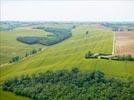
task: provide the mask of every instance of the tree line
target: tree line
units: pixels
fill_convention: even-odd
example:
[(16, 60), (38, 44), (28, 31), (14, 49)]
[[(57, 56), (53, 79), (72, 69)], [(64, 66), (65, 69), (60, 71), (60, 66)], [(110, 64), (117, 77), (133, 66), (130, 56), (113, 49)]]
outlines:
[(37, 49), (34, 49), (29, 52), (26, 52), (24, 56), (21, 56), (17, 55), (13, 56), (9, 62), (9, 63), (13, 63), (17, 62), (21, 60), (25, 57), (27, 57), (31, 55), (35, 54), (41, 51), (43, 49), (41, 48)]
[(8, 91), (10, 91), (16, 94), (17, 95), (25, 96), (30, 98), (34, 100), (133, 100), (134, 98), (134, 80), (132, 79), (120, 80), (122, 79), (109, 78), (104, 75), (105, 74), (99, 71), (88, 72), (84, 72), (86, 73), (80, 71), (78, 68), (74, 68), (70, 71), (65, 70), (55, 71), (57, 72), (48, 71), (45, 73), (33, 74), (32, 76), (24, 75), (18, 78), (11, 79), (4, 82), (2, 86), (3, 90)]
[(85, 54), (85, 59), (92, 59), (90, 58), (99, 59), (97, 58), (110, 60), (123, 61), (134, 61), (134, 56), (132, 55), (127, 54), (129, 55), (114, 55), (102, 53), (93, 53), (89, 51)]

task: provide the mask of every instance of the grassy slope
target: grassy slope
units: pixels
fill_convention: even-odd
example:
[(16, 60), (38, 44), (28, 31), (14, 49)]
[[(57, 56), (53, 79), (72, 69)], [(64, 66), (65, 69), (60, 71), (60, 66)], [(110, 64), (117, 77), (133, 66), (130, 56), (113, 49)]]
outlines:
[(0, 51), (1, 49), (0, 56), (0, 64), (6, 63), (9, 62), (9, 61), (13, 55), (19, 55), (24, 56), (26, 52), (28, 52), (32, 50), (34, 48), (36, 48), (45, 47), (45, 46), (37, 44), (33, 45), (29, 45), (16, 41), (16, 37), (19, 36), (44, 36), (49, 33), (39, 30), (32, 29), (26, 28), (21, 28), (11, 31), (0, 32)]
[[(0, 82), (2, 82), (8, 78), (24, 74), (24, 73), (27, 74), (35, 73), (48, 70), (55, 70), (66, 69), (70, 69), (73, 67), (78, 67), (84, 71), (95, 70), (100, 70), (104, 72), (108, 75), (113, 76), (121, 76), (125, 77), (130, 76), (134, 76), (134, 67), (133, 69), (134, 62), (127, 62), (115, 61), (111, 61), (99, 59), (85, 59), (84, 56), (86, 52), (90, 50), (90, 51), (94, 52), (111, 53), (112, 51), (112, 40), (113, 34), (111, 31), (107, 30), (98, 30), (93, 28), (85, 27), (80, 27), (73, 31), (73, 37), (58, 44), (51, 46), (44, 51), (39, 54), (32, 57), (29, 57), (24, 60), (19, 62), (19, 63), (8, 66), (7, 66), (0, 68), (1, 77), (0, 78)], [(85, 33), (88, 29), (89, 33), (89, 34), (87, 38), (86, 39)]]
[[(0, 68), (0, 83), (1, 83), (5, 80), (12, 77), (17, 76), (24, 74), (30, 74), (39, 72), (43, 72), (47, 70), (55, 70), (66, 69), (70, 69), (73, 67), (79, 67), (82, 71), (100, 70), (104, 72), (108, 75), (113, 76), (121, 76), (125, 77), (130, 76), (134, 77), (134, 67), (133, 69), (134, 63), (132, 62), (124, 62), (112, 61), (97, 59), (99, 60), (91, 59), (87, 59), (89, 60), (84, 59), (84, 56), (86, 52), (90, 50), (91, 51), (96, 52), (111, 53), (112, 51), (112, 40), (113, 34), (111, 31), (97, 30), (93, 28), (85, 27), (80, 27), (73, 31), (73, 37), (58, 44), (51, 46), (44, 51), (38, 54), (39, 55), (34, 55), (33, 57), (29, 57), (22, 61), (12, 65)], [(14, 100), (22, 100), (20, 99), (28, 100), (25, 98), (17, 97), (15, 96), (11, 93), (0, 91), (2, 95), (2, 99), (0, 100), (12, 100), (9, 98), (14, 98)], [(85, 33), (88, 29), (89, 33), (89, 34), (87, 38), (86, 39)]]
[(10, 92), (8, 92), (2, 91), (0, 88), (0, 100), (30, 100), (30, 99), (25, 97), (19, 96), (17, 96)]

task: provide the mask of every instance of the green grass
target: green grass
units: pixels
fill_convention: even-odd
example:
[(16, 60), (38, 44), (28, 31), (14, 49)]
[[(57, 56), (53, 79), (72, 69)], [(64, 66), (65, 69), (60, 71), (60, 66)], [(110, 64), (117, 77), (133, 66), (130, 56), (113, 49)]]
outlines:
[[(113, 32), (112, 32), (109, 30), (107, 30), (92, 28), (84, 26), (82, 26), (77, 28), (73, 31), (73, 35), (71, 38), (64, 41), (55, 45), (49, 47), (44, 51), (38, 54), (31, 57), (29, 57), (24, 60), (12, 65), (10, 65), (0, 68), (0, 82), (2, 82), (7, 79), (15, 76), (19, 76), (23, 74), (29, 74), (41, 72), (44, 72), (48, 70), (54, 70), (66, 69), (70, 69), (73, 67), (77, 67), (84, 71), (99, 70), (103, 72), (107, 75), (109, 76), (122, 77), (130, 77), (128, 76), (134, 77), (134, 62), (113, 61), (108, 60), (96, 59), (85, 59), (84, 57), (86, 52), (90, 50), (92, 52), (107, 53), (111, 53), (112, 51), (112, 46)], [(85, 33), (88, 29), (89, 33), (87, 37), (86, 38)]]
[(33, 45), (28, 45), (20, 42), (16, 40), (16, 37), (19, 36), (47, 36), (45, 35), (50, 33), (39, 30), (27, 28), (19, 28), (17, 29), (16, 29), (12, 31), (4, 31), (0, 32), (0, 64), (3, 64), (9, 62), (11, 60), (12, 56), (17, 55), (24, 56), (26, 52), (28, 52), (35, 48), (42, 48), (46, 46), (37, 44)]
[(28, 98), (20, 96), (16, 96), (16, 95), (10, 92), (2, 91), (4, 90), (0, 89), (0, 100), (31, 100)]
[[(134, 77), (134, 62), (128, 62), (107, 60), (99, 59), (85, 59), (84, 57), (87, 52), (87, 51), (103, 53), (111, 53), (112, 51), (113, 32), (109, 30), (97, 29), (92, 27), (84, 26), (80, 26), (73, 30), (73, 36), (70, 38), (62, 42), (55, 45), (49, 47), (44, 51), (39, 53), (39, 54), (28, 57), (25, 59), (15, 64), (5, 66), (0, 68), (0, 83), (10, 78), (11, 78), (22, 75), (23, 74), (31, 74), (40, 72), (44, 72), (48, 70), (52, 70), (54, 71), (63, 69), (67, 69), (69, 70), (73, 67), (77, 67), (83, 71), (85, 72), (86, 71), (99, 70), (105, 73), (107, 76), (112, 77)], [(26, 51), (29, 50), (34, 47), (34, 48), (39, 47), (39, 45), (35, 45), (31, 46), (29, 45), (23, 44), (14, 40), (15, 38), (18, 34), (29, 35), (37, 35), (41, 34), (40, 35), (44, 34), (44, 32), (37, 30), (21, 29), (17, 29), (19, 30), (13, 30), (15, 31), (1, 33), (3, 37), (3, 39), (1, 43), (2, 47), (1, 49), (4, 56), (7, 55), (6, 58), (1, 58), (3, 59), (7, 59), (5, 60), (6, 62), (8, 57), (12, 54), (11, 51), (13, 52), (13, 51), (19, 54), (21, 54)], [(1, 90), (0, 91), (1, 96), (1, 100), (12, 100), (10, 99), (17, 100), (21, 100), (21, 97), (16, 96), (13, 94), (9, 92), (5, 92)], [(89, 33), (87, 37), (86, 37), (85, 33), (88, 29)], [(27, 99), (22, 97), (22, 100), (27, 100)], [(8, 51), (3, 51), (6, 49)], [(14, 34), (13, 36), (10, 34)], [(13, 43), (10, 41), (14, 41)], [(2, 57), (1, 54), (0, 57)]]

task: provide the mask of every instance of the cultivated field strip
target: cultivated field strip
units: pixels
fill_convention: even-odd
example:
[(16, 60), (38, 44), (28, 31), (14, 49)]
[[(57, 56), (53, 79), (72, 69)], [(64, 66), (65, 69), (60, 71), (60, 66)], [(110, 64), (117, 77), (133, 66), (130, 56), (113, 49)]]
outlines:
[(121, 55), (128, 54), (134, 55), (134, 31), (129, 32), (125, 31), (127, 32), (116, 32), (116, 40), (115, 47), (116, 45), (116, 50), (115, 54), (119, 55), (117, 54)]

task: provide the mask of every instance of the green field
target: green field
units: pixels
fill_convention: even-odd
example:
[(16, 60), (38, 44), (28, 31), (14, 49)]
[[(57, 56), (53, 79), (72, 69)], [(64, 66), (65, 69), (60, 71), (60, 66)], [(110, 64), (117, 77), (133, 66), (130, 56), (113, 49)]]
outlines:
[(13, 30), (5, 31), (0, 31), (0, 65), (7, 63), (9, 63), (9, 62), (13, 56), (20, 55), (18, 56), (23, 56), (27, 53), (25, 52), (30, 52), (31, 50), (40, 48), (44, 48), (47, 46), (38, 44), (28, 45), (24, 43), (22, 43), (16, 40), (17, 37), (22, 36), (32, 36), (43, 37), (48, 35), (49, 34), (53, 34), (42, 30), (36, 29), (32, 29), (35, 27), (40, 27), (38, 26), (44, 27), (48, 27), (63, 28), (71, 28), (73, 25), (63, 23), (57, 24), (50, 23), (46, 23), (44, 24), (40, 24), (26, 27), (22, 27), (14, 28)]
[[(87, 26), (80, 26), (82, 27), (78, 27), (74, 30), (73, 31), (73, 36), (69, 39), (65, 40), (65, 41), (55, 45), (51, 46), (44, 51), (38, 54), (31, 57), (26, 58), (26, 59), (15, 64), (14, 64), (7, 66), (1, 68), (1, 76), (0, 80), (1, 82), (11, 77), (12, 77), (24, 74), (31, 74), (37, 72), (49, 70), (72, 69), (70, 68), (74, 67), (78, 67), (84, 71), (95, 70), (100, 70), (104, 72), (108, 75), (113, 76), (122, 76), (126, 77), (130, 76), (134, 76), (133, 64), (134, 64), (133, 62), (129, 62), (113, 61), (98, 59), (90, 59), (88, 60), (84, 58), (86, 52), (90, 50), (90, 51), (94, 52), (105, 53), (111, 53), (112, 51), (112, 46), (113, 32), (112, 32), (109, 30), (105, 30), (101, 29), (91, 28)], [(85, 33), (88, 29), (89, 33), (87, 37), (85, 34)]]
[(41, 30), (26, 28), (20, 28), (10, 31), (1, 31), (0, 34), (0, 52), (1, 50), (0, 55), (0, 64), (8, 63), (11, 59), (13, 56), (17, 55), (24, 56), (26, 52), (28, 52), (35, 48), (46, 48), (44, 47), (46, 46), (37, 44), (33, 45), (28, 45), (20, 42), (16, 40), (16, 37), (21, 36), (47, 36), (45, 35), (50, 33), (42, 31)]
[[(125, 62), (121, 61), (117, 61), (98, 59), (85, 59), (85, 53), (89, 51), (93, 52), (104, 53), (112, 53), (112, 49), (113, 33), (112, 31), (105, 29), (98, 29), (94, 27), (91, 27), (82, 25), (80, 26), (75, 28), (72, 32), (72, 37), (62, 42), (52, 46), (50, 46), (43, 51), (36, 55), (31, 56), (15, 64), (5, 66), (0, 68), (0, 83), (10, 78), (24, 74), (31, 74), (40, 72), (44, 72), (48, 70), (52, 70), (54, 71), (64, 69), (69, 69), (69, 70), (74, 67), (78, 67), (80, 69), (84, 72), (86, 71), (99, 70), (105, 73), (107, 76), (111, 77), (134, 77), (134, 62), (130, 62), (126, 61)], [(11, 34), (4, 32), (1, 33), (3, 37), (1, 41), (1, 45), (3, 46), (1, 48), (2, 52), (1, 57), (4, 61), (10, 60), (6, 58), (11, 55), (10, 51), (14, 51), (22, 54), (22, 52), (24, 53), (28, 50), (32, 49), (34, 47), (43, 47), (40, 45), (35, 45), (31, 46), (24, 44), (15, 41), (15, 37), (19, 34), (27, 35), (31, 34), (44, 35), (45, 32), (44, 32), (37, 30), (32, 30), (20, 29), (9, 32), (11, 33)], [(5, 93), (5, 95), (14, 96), (9, 93)], [(86, 37), (86, 31), (90, 32), (89, 33)], [(0, 100), (9, 100), (5, 98)], [(2, 57), (2, 53), (4, 57), (5, 55), (5, 58)], [(8, 51), (3, 51), (6, 49)], [(1, 93), (4, 93), (4, 92), (1, 91)], [(10, 41), (14, 41), (13, 43)], [(14, 35), (12, 35), (13, 32)], [(18, 49), (15, 48), (19, 47), (18, 48)], [(20, 100), (22, 99), (17, 99)]]
[(2, 91), (0, 88), (0, 100), (30, 100), (30, 99), (25, 97), (19, 96), (17, 96), (10, 92), (8, 92)]

